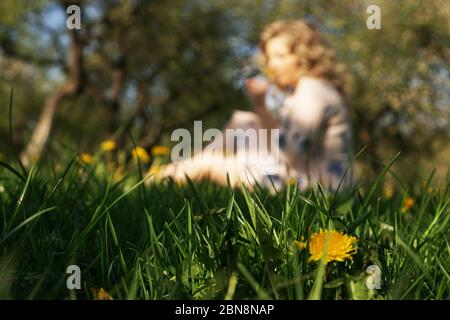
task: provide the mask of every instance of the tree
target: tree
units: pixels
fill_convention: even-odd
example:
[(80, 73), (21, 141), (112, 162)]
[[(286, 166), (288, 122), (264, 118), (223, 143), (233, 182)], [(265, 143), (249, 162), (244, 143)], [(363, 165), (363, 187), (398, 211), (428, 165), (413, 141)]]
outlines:
[[(324, 32), (340, 61), (346, 65), (352, 80), (352, 89), (348, 99), (353, 119), (357, 152), (365, 144), (366, 150), (359, 162), (370, 175), (378, 174), (384, 163), (401, 150), (402, 169), (406, 178), (416, 179), (418, 162), (433, 156), (438, 148), (447, 147), (449, 118), (450, 5), (445, 1), (376, 1), (381, 9), (381, 30), (370, 30), (366, 27), (367, 3), (351, 1), (272, 1), (268, 0), (166, 1), (98, 1), (88, 0), (80, 1), (83, 15), (81, 32), (69, 32), (63, 23), (68, 2), (60, 0), (27, 2), (22, 0), (5, 0), (0, 5), (14, 15), (0, 14), (0, 61), (15, 61), (34, 75), (32, 81), (18, 75), (13, 77), (3, 68), (0, 75), (0, 93), (7, 97), (12, 83), (15, 89), (16, 148), (24, 148), (25, 142), (41, 141), (39, 150), (44, 145), (52, 127), (52, 136), (67, 139), (86, 149), (108, 136), (118, 139), (122, 146), (126, 147), (127, 136), (125, 132), (130, 131), (138, 142), (148, 148), (164, 140), (172, 130), (178, 127), (191, 127), (193, 120), (204, 118), (210, 126), (221, 127), (233, 109), (248, 105), (239, 81), (242, 77), (240, 71), (257, 45), (259, 34), (264, 26), (273, 20), (304, 18), (311, 20)], [(41, 120), (35, 125), (30, 119), (38, 118), (37, 110), (41, 110)], [(7, 122), (4, 117), (0, 122), (0, 127), (5, 128)], [(27, 134), (35, 130), (30, 141)], [(42, 108), (33, 108), (40, 103)]]

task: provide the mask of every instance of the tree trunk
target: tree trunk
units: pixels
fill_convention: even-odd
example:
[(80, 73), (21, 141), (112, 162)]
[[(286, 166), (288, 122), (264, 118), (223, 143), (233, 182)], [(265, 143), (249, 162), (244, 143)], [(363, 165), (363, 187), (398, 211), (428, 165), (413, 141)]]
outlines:
[(80, 87), (82, 68), (82, 57), (83, 45), (79, 35), (76, 31), (71, 31), (71, 44), (68, 50), (68, 74), (66, 82), (56, 89), (45, 101), (40, 117), (29, 142), (20, 156), (22, 163), (27, 166), (38, 160), (48, 140), (52, 126), (55, 113), (58, 105), (66, 98), (75, 95)]

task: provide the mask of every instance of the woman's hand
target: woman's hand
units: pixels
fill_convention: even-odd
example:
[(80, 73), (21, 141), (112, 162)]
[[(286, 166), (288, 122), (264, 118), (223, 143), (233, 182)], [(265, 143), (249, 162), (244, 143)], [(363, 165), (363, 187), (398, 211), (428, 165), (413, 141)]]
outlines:
[(268, 89), (268, 85), (266, 82), (253, 78), (251, 79), (247, 79), (245, 83), (246, 85), (247, 93), (251, 99), (254, 104), (256, 108), (264, 107), (265, 105), (265, 99), (266, 93)]
[(254, 108), (256, 113), (260, 118), (265, 128), (278, 128), (279, 124), (270, 111), (266, 108), (265, 103), (265, 98), (268, 88), (268, 84), (265, 82), (254, 78), (246, 80), (246, 84), (247, 92), (254, 104)]

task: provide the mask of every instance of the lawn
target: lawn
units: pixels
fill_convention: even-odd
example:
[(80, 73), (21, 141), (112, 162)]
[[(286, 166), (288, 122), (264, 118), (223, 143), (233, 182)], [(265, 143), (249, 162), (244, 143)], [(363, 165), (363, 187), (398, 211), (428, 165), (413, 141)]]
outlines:
[[(450, 178), (443, 184), (435, 184), (431, 173), (427, 181), (418, 181), (414, 186), (406, 186), (399, 182), (392, 196), (383, 195), (380, 186), (390, 169), (389, 164), (377, 180), (346, 192), (331, 195), (319, 188), (300, 193), (296, 184), (289, 185), (286, 191), (274, 194), (262, 189), (253, 190), (225, 188), (206, 182), (177, 185), (171, 182), (147, 184), (138, 165), (119, 174), (105, 165), (101, 158), (83, 162), (77, 155), (69, 156), (55, 164), (47, 157), (26, 171), (13, 160), (1, 162), (0, 170), (0, 298), (19, 299), (309, 299), (450, 299)], [(355, 249), (345, 261), (311, 261), (311, 237), (321, 230), (335, 230), (356, 238)], [(76, 264), (81, 270), (81, 289), (68, 290), (67, 284), (71, 273), (66, 268)], [(380, 288), (369, 289), (367, 285), (368, 269), (375, 267), (380, 271)]]

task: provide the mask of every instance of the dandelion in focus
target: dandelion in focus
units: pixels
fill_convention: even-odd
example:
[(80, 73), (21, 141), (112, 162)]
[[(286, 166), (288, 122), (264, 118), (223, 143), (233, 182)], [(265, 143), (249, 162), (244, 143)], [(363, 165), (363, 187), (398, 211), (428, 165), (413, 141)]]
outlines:
[[(354, 257), (352, 257), (357, 251), (356, 247), (354, 246), (357, 241), (357, 237), (349, 236), (341, 232), (333, 230), (330, 231), (326, 230), (321, 230), (320, 232), (312, 234), (311, 239), (309, 244), (310, 250), (311, 255), (308, 261), (319, 261), (322, 257), (326, 251), (326, 261), (327, 263), (335, 261), (341, 262), (348, 259), (350, 260)], [(325, 246), (329, 238), (328, 247), (327, 251)]]

